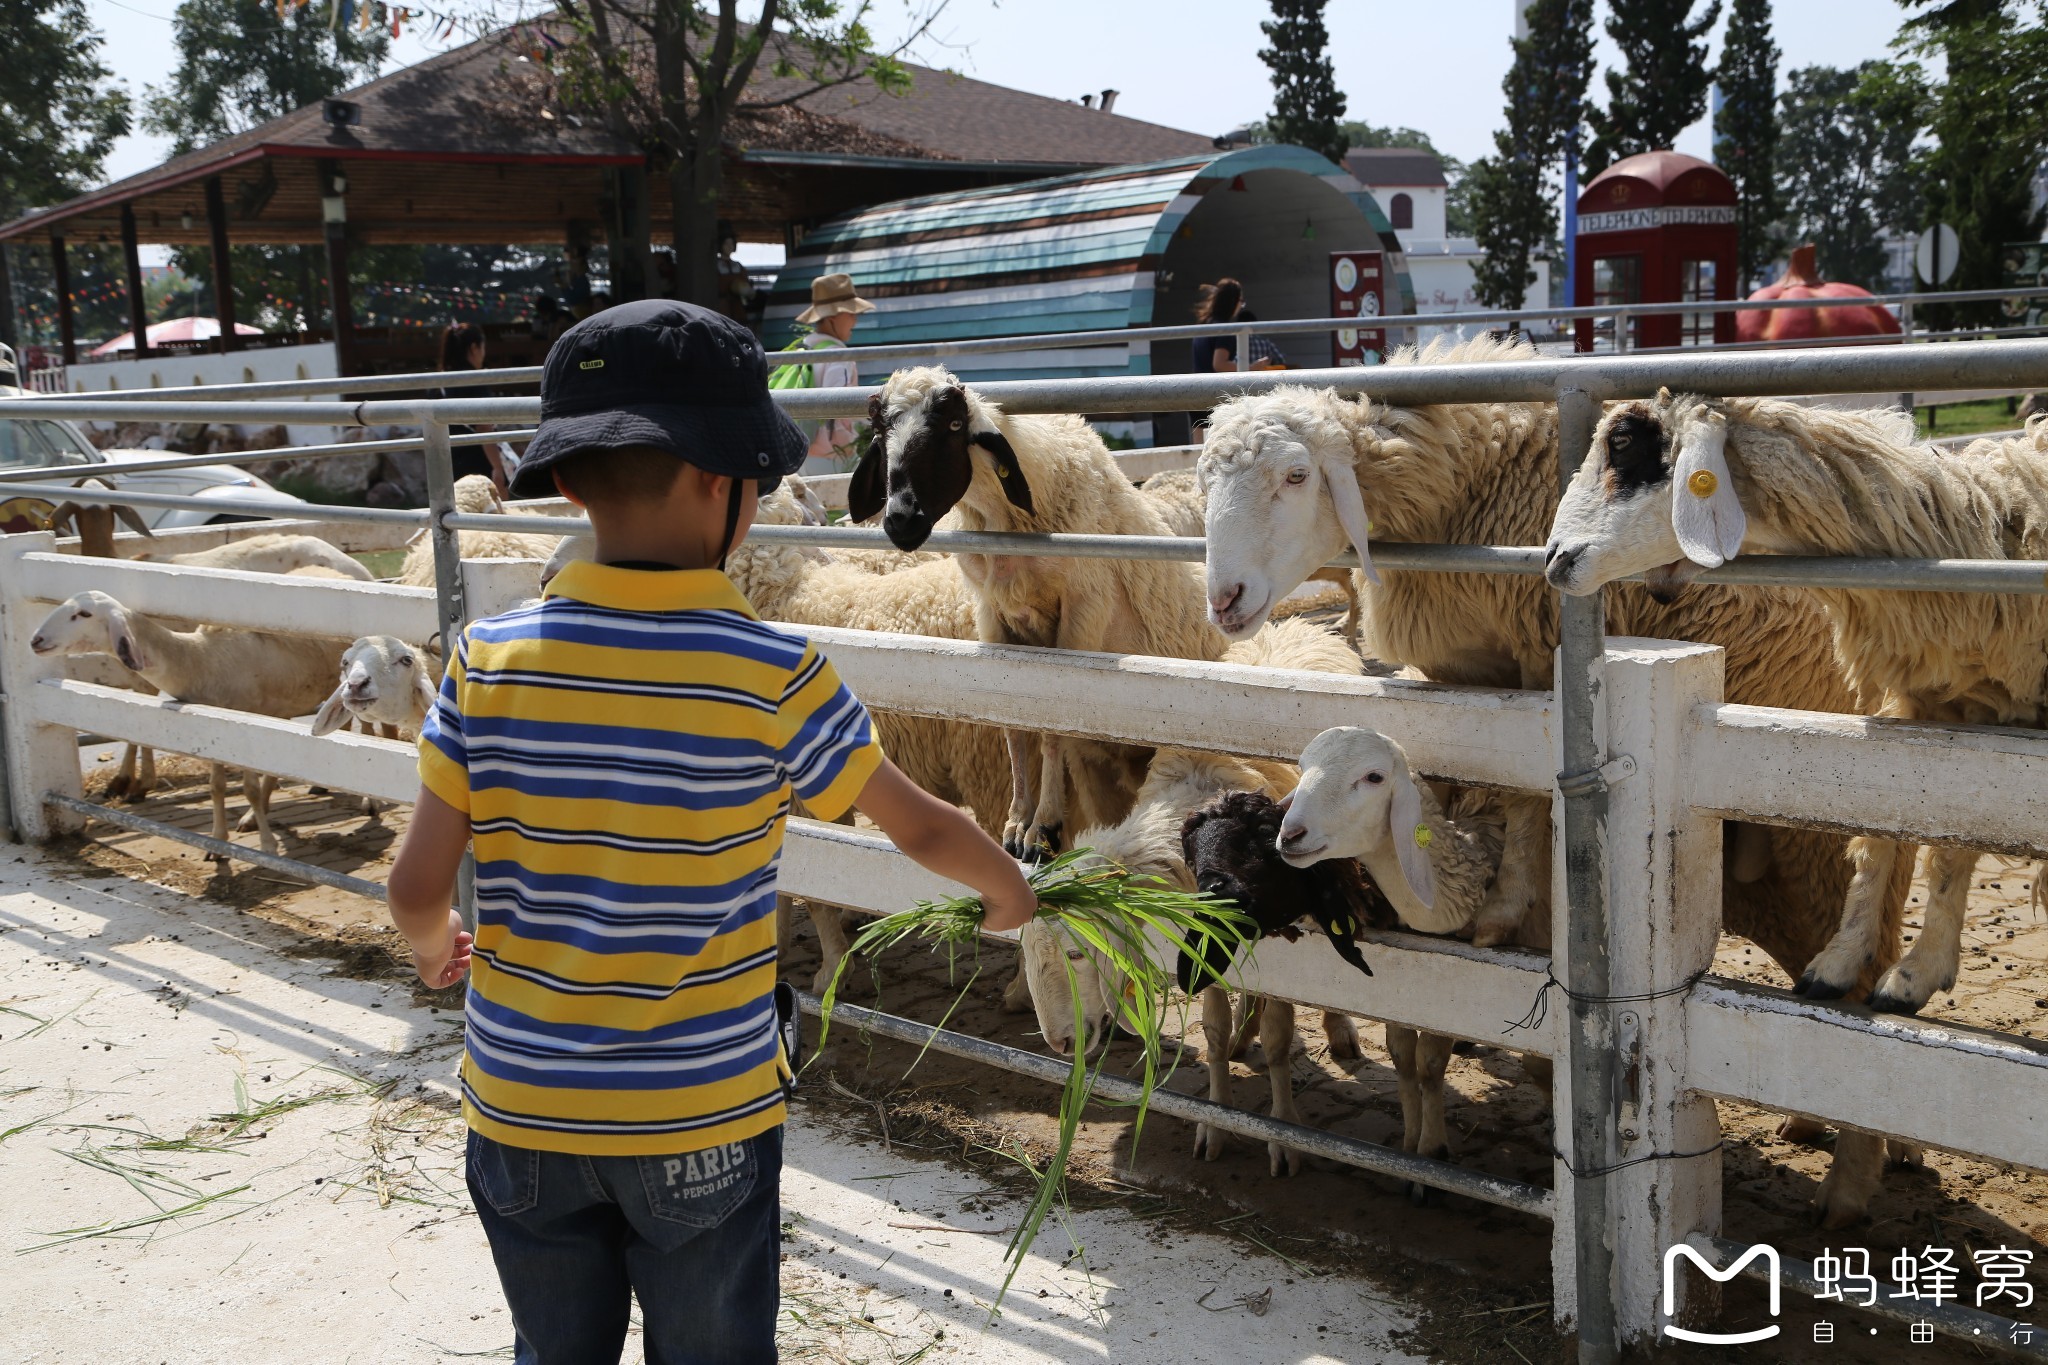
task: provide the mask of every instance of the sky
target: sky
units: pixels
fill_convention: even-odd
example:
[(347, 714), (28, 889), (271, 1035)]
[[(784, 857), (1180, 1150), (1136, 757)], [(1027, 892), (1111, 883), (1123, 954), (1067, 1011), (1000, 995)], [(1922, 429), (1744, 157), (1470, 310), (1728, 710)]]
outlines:
[[(1202, 133), (1217, 134), (1267, 113), (1272, 97), (1258, 25), (1270, 12), (1263, 0), (949, 0), (928, 37), (911, 52), (912, 59), (999, 84), (1066, 99), (1115, 87), (1120, 114)], [(1337, 82), (1349, 99), (1349, 118), (1420, 129), (1444, 152), (1466, 161), (1488, 153), (1503, 118), (1500, 83), (1509, 65), (1515, 0), (1331, 0), (1327, 14)], [(1896, 0), (1780, 0), (1773, 8), (1782, 82), (1788, 71), (1807, 65), (1847, 66), (1886, 55), (1902, 14)], [(88, 0), (88, 7), (107, 41), (104, 59), (140, 100), (145, 86), (166, 84), (175, 65), (170, 22), (175, 0)], [(138, 133), (123, 140), (107, 163), (109, 180), (149, 168), (168, 155), (164, 140)], [(883, 43), (895, 42), (930, 0), (873, 0), (871, 27)], [(410, 32), (393, 48), (394, 64), (410, 64), (443, 48)], [(1705, 119), (1677, 139), (1678, 150), (1708, 157), (1709, 134)], [(1603, 66), (1619, 59), (1603, 32), (1598, 35)], [(1596, 74), (1591, 94), (1604, 101), (1604, 84)], [(1719, 55), (1718, 24), (1708, 60)]]

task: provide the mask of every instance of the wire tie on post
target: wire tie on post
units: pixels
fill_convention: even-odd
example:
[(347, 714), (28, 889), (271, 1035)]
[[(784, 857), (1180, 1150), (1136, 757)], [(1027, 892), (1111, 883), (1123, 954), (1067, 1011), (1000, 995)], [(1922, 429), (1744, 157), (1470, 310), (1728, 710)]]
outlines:
[(1547, 1020), (1547, 998), (1550, 991), (1556, 989), (1574, 1002), (1582, 1005), (1636, 1003), (1651, 1001), (1687, 993), (1707, 975), (1707, 968), (1702, 968), (1679, 984), (1653, 992), (1601, 996), (1574, 992), (1547, 969), (1544, 982), (1539, 988), (1530, 1008), (1519, 1021), (1507, 1021), (1503, 1030), (1504, 1035), (1518, 1031), (1540, 1029)]

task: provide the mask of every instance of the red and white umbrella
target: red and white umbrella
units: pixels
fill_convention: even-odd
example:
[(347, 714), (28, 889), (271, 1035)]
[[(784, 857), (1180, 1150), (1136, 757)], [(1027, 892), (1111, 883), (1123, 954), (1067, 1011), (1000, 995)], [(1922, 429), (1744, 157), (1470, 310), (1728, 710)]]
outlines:
[[(212, 317), (188, 316), (151, 324), (147, 328), (148, 341), (152, 347), (170, 343), (205, 341), (219, 337), (218, 322)], [(92, 350), (89, 354), (101, 356), (134, 350), (132, 331), (124, 333)], [(260, 328), (236, 323), (237, 335), (262, 335)]]

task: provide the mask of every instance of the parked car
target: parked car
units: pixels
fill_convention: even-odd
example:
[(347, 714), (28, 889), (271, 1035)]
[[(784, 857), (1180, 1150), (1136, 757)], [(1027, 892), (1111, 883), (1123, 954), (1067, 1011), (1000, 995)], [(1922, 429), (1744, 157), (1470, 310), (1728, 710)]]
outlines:
[[(11, 350), (0, 345), (0, 473), (48, 472), (47, 483), (69, 483), (83, 477), (99, 477), (119, 489), (211, 499), (231, 499), (274, 504), (284, 516), (305, 503), (246, 471), (227, 465), (207, 465), (171, 470), (122, 472), (125, 464), (164, 458), (177, 452), (139, 449), (96, 449), (72, 423), (60, 419), (11, 415), (7, 401), (22, 398)], [(55, 502), (39, 495), (9, 496), (6, 481), (0, 481), (0, 534), (43, 529)], [(138, 507), (133, 510), (154, 530), (256, 519), (240, 511)]]

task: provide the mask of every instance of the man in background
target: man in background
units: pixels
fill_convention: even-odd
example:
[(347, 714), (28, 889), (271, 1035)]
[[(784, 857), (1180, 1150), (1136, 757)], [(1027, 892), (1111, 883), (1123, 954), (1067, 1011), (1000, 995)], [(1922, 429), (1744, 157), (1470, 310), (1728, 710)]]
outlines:
[[(812, 330), (789, 349), (846, 348), (859, 315), (875, 310), (875, 305), (857, 294), (849, 274), (835, 272), (812, 281), (810, 307), (794, 319), (798, 324), (811, 326)], [(802, 473), (814, 475), (847, 472), (858, 457), (856, 424), (853, 418), (835, 418), (815, 424)], [(783, 366), (771, 372), (771, 387), (779, 388), (857, 387), (857, 363), (850, 357), (819, 363)]]

